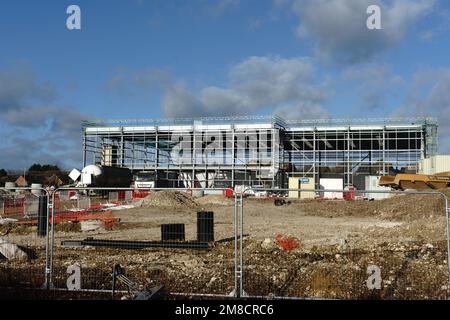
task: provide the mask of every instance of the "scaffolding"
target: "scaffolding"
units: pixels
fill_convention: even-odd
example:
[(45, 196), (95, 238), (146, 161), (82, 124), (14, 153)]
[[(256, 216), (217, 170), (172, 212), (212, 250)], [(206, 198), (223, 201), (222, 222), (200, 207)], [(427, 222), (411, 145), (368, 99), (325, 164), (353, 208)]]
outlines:
[(435, 155), (437, 151), (437, 120), (432, 118), (331, 119), (294, 121), (277, 116), (259, 116), (255, 117), (218, 117), (183, 119), (142, 119), (83, 121), (83, 165), (94, 164), (106, 166), (126, 167), (135, 172), (151, 173), (157, 187), (186, 187), (219, 188), (240, 185), (276, 188), (286, 188), (289, 177), (311, 177), (319, 185), (320, 178), (342, 178), (345, 185), (361, 186), (365, 176), (372, 175), (380, 176), (400, 172), (417, 172), (419, 160)]

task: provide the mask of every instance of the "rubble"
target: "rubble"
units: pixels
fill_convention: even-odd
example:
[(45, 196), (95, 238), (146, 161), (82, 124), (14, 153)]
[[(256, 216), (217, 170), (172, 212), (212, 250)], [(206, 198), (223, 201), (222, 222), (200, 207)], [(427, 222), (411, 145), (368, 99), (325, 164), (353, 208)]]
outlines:
[(187, 194), (183, 192), (163, 190), (164, 191), (159, 191), (151, 193), (151, 194), (144, 198), (142, 203), (142, 207), (160, 207), (183, 208), (194, 208), (198, 207), (197, 203)]
[[(331, 218), (336, 217), (350, 216), (359, 217), (378, 217), (385, 220), (392, 221), (405, 221), (409, 222), (419, 219), (433, 219), (444, 216), (444, 202), (442, 196), (438, 195), (430, 195), (409, 194), (405, 195), (395, 195), (389, 198), (375, 201), (365, 201), (361, 200), (353, 201), (324, 201), (312, 200), (292, 202), (295, 207), (306, 212), (311, 216), (318, 216)], [(442, 190), (443, 193), (450, 197), (450, 190)]]
[(97, 220), (89, 220), (85, 221), (80, 221), (81, 231), (85, 232), (99, 230), (99, 229), (103, 229), (104, 231), (104, 225), (103, 221)]
[(13, 243), (11, 243), (5, 240), (0, 238), (0, 255), (4, 257), (8, 260), (26, 260), (28, 259), (28, 255), (17, 245)]
[(1, 218), (0, 216), (0, 225), (3, 225), (13, 223), (18, 221), (17, 219), (9, 218)]
[(201, 206), (209, 205), (222, 206), (230, 206), (234, 205), (234, 200), (226, 197), (223, 195), (206, 195), (204, 196), (196, 199), (196, 203)]
[[(402, 204), (395, 204), (394, 198), (380, 201), (336, 201), (294, 202), (289, 206), (274, 207), (271, 203), (246, 199), (244, 231), (250, 236), (244, 238), (244, 289), (249, 295), (352, 299), (445, 299), (450, 296), (446, 288), (448, 280), (445, 233), (445, 219), (438, 220), (440, 205), (440, 197), (421, 196), (415, 201), (408, 199), (411, 195), (398, 197)], [(187, 293), (228, 294), (233, 289), (234, 255), (234, 241), (219, 242), (205, 251), (156, 248), (126, 251), (115, 248), (91, 247), (58, 247), (54, 262), (56, 278), (65, 279), (67, 266), (79, 261), (82, 267), (86, 288), (109, 289), (111, 266), (115, 263), (122, 263), (140, 283), (165, 284), (169, 291)], [(160, 236), (159, 223), (193, 222), (195, 209), (179, 210), (187, 206), (180, 205), (174, 209), (160, 209), (166, 203), (162, 192), (143, 207), (114, 212), (124, 225), (116, 224), (112, 233), (104, 232), (99, 233), (103, 239), (152, 240)], [(214, 204), (216, 222), (215, 227), (219, 239), (233, 236), (233, 223), (232, 208)], [(378, 291), (369, 291), (366, 285), (368, 265), (377, 265), (381, 268), (382, 288)], [(282, 250), (275, 241), (275, 236), (280, 233), (301, 239), (300, 247), (290, 251)], [(65, 234), (57, 230), (57, 239), (74, 239), (74, 235)], [(170, 197), (182, 195), (182, 200), (193, 201), (187, 194), (170, 192)], [(193, 228), (186, 234), (196, 235)], [(9, 236), (22, 236), (13, 231)], [(424, 215), (420, 210), (430, 210)], [(27, 269), (16, 269), (18, 273)], [(437, 219), (429, 219), (430, 214)]]
[(261, 248), (265, 249), (266, 250), (272, 250), (277, 248), (277, 246), (275, 242), (271, 239), (270, 238), (266, 238), (261, 244)]

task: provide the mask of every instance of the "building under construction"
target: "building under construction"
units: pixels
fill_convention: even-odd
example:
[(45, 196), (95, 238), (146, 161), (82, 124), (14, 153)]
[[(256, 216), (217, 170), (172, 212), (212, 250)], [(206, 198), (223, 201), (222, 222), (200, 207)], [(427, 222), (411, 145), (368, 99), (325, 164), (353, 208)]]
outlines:
[(430, 118), (361, 119), (309, 120), (299, 121), (285, 120), (280, 117), (225, 117), (169, 120), (154, 119), (85, 121), (82, 125), (83, 131), (83, 166), (91, 164), (128, 168), (137, 174), (148, 174), (158, 187), (185, 187), (220, 188), (240, 185), (277, 188), (286, 188), (290, 177), (311, 178), (319, 189), (321, 179), (329, 178), (342, 179), (344, 186), (354, 186), (363, 190), (365, 176), (380, 176), (403, 172), (417, 173), (419, 160), (437, 155), (437, 120)]

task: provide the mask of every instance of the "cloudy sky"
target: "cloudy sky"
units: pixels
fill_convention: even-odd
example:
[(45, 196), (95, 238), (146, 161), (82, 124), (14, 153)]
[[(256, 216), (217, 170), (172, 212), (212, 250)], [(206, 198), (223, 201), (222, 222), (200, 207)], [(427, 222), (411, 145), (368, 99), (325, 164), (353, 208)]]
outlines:
[[(19, 169), (30, 166), (33, 162), (52, 163), (68, 168), (81, 166), (81, 120), (92, 118), (148, 118), (225, 115), (279, 114), (289, 118), (329, 118), (409, 116), (436, 116), (440, 123), (440, 153), (450, 153), (450, 3), (445, 0), (202, 0), (177, 1), (135, 0), (103, 1), (99, 0), (53, 1), (3, 0), (0, 12), (0, 128), (3, 138), (0, 144), (0, 168)], [(66, 9), (72, 3), (81, 7), (81, 30), (67, 30), (66, 25)], [(381, 30), (366, 29), (367, 8), (371, 3), (381, 6)]]

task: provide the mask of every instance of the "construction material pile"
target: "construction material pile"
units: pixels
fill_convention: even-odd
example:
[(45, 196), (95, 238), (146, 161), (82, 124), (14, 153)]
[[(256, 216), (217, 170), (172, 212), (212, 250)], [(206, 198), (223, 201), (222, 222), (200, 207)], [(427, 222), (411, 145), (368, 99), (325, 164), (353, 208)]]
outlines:
[[(335, 217), (351, 216), (360, 217), (377, 217), (385, 220), (402, 221), (411, 221), (419, 219), (424, 219), (435, 218), (444, 216), (444, 201), (442, 196), (438, 195), (432, 195), (405, 194), (401, 195), (395, 195), (390, 198), (376, 201), (319, 201), (315, 200), (298, 202), (295, 203), (295, 207), (301, 210), (310, 216)], [(442, 191), (449, 197), (450, 191)]]
[(208, 195), (195, 199), (197, 203), (202, 206), (214, 205), (217, 206), (229, 206), (234, 205), (234, 200), (226, 197), (222, 195)]
[(196, 208), (197, 204), (189, 195), (183, 192), (175, 191), (170, 191), (162, 190), (164, 191), (159, 191), (151, 193), (151, 194), (143, 199), (142, 207), (161, 207), (184, 208)]

